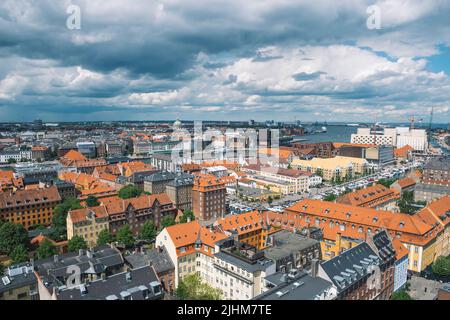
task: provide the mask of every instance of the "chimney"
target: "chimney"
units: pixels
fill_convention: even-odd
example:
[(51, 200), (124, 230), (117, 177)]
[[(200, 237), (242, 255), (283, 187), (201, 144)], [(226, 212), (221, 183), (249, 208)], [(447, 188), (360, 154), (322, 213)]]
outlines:
[(87, 251), (86, 249), (86, 254), (88, 258), (93, 258), (93, 256), (92, 251), (88, 249)]
[(79, 255), (80, 257), (84, 255), (84, 250), (83, 249), (79, 249)]
[(319, 260), (317, 259), (312, 259), (311, 264), (311, 277), (315, 278), (316, 277), (317, 277), (319, 266)]
[(59, 262), (59, 258), (57, 254), (56, 254), (53, 256), (54, 260), (53, 258), (54, 262), (55, 263)]

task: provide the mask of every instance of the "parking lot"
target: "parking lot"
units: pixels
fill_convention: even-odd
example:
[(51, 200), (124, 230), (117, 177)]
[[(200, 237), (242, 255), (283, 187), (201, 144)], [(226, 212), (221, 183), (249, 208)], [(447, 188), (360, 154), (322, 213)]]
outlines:
[(362, 177), (334, 186), (329, 183), (325, 183), (318, 187), (310, 188), (309, 192), (305, 192), (300, 194), (294, 194), (282, 196), (281, 199), (274, 199), (270, 204), (266, 202), (252, 202), (241, 199), (233, 195), (227, 195), (227, 201), (228, 201), (231, 214), (237, 214), (254, 210), (261, 207), (276, 212), (282, 212), (284, 208), (288, 207), (303, 199), (317, 199), (322, 200), (328, 195), (332, 194), (339, 196), (347, 191), (359, 188), (363, 188), (381, 179), (398, 179), (404, 177), (408, 173), (415, 169), (423, 167), (423, 160), (420, 161), (408, 162), (406, 164), (397, 166), (393, 165), (386, 166), (376, 173)]

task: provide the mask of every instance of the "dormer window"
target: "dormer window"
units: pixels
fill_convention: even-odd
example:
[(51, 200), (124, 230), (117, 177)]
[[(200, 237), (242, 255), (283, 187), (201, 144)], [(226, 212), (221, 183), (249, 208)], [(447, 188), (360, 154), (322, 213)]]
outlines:
[(405, 223), (402, 221), (401, 221), (399, 225), (400, 228), (404, 228)]

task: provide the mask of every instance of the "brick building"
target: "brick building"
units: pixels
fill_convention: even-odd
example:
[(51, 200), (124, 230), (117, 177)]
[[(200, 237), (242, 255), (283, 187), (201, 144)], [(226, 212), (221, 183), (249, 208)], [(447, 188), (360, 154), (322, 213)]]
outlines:
[(333, 157), (334, 153), (333, 154), (334, 149), (333, 144), (332, 142), (322, 142), (312, 143), (296, 142), (292, 144), (292, 147), (297, 150), (295, 151), (300, 154), (305, 154), (316, 157), (322, 158), (326, 158)]
[(176, 208), (184, 211), (187, 210), (192, 210), (192, 194), (193, 180), (193, 176), (187, 174), (183, 174), (178, 176), (173, 180), (166, 185), (165, 192), (169, 197), (174, 204)]
[(216, 219), (224, 216), (226, 212), (226, 183), (212, 175), (198, 174), (200, 175), (195, 176), (192, 191), (192, 204), (195, 217), (201, 221), (209, 221), (212, 219)]
[(370, 243), (364, 242), (323, 263), (319, 267), (318, 275), (322, 278), (332, 282), (336, 288), (338, 293), (337, 300), (388, 300), (393, 291), (394, 276), (395, 251), (389, 238), (386, 232), (382, 231), (374, 236)]
[(157, 228), (161, 227), (161, 222), (164, 217), (169, 216), (176, 217), (178, 212), (173, 203), (166, 194), (162, 194), (142, 195), (135, 198), (125, 199), (121, 199), (117, 197), (106, 199), (101, 204), (106, 207), (106, 210), (109, 217), (109, 229), (112, 234), (115, 234), (123, 225), (128, 224), (134, 235), (138, 234), (143, 224), (147, 221), (152, 221)]
[(51, 223), (55, 206), (61, 203), (61, 198), (59, 193), (57, 187), (53, 186), (48, 188), (38, 189), (18, 190), (14, 192), (8, 192), (0, 193), (0, 220), (3, 220), (18, 224), (22, 224), (27, 229), (31, 226), (37, 224), (48, 225)]
[(396, 203), (400, 198), (400, 193), (394, 189), (387, 188), (380, 184), (374, 184), (374, 185), (358, 190), (348, 193), (339, 197), (336, 202), (350, 205), (355, 206), (372, 208), (380, 210), (399, 211)]

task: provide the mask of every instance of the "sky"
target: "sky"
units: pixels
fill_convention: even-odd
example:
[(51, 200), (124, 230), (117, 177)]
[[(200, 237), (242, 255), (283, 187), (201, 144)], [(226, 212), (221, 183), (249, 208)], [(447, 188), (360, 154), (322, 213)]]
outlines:
[[(450, 1), (446, 0), (313, 0), (132, 0), (0, 0), (0, 121), (30, 121), (39, 118), (45, 121), (152, 120), (244, 120), (368, 122), (372, 121), (407, 122), (411, 116), (428, 123), (430, 111), (434, 107), (434, 122), (450, 123)], [(379, 28), (369, 27), (374, 12), (367, 8), (373, 5), (379, 10)], [(75, 17), (69, 9), (72, 4), (80, 7), (80, 15)], [(68, 21), (80, 23), (78, 29), (68, 27)]]

